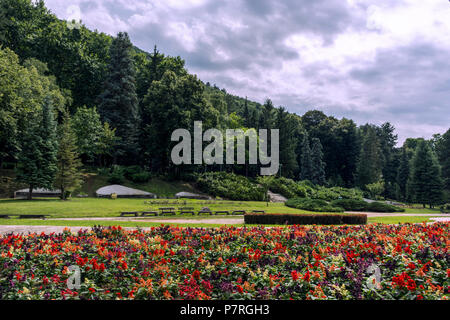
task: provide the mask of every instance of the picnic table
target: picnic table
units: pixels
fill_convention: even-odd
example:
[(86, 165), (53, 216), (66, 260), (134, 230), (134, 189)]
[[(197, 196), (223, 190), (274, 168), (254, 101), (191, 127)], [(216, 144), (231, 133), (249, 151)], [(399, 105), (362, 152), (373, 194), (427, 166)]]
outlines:
[(263, 213), (264, 215), (265, 211), (263, 210), (253, 210), (252, 213)]
[(236, 210), (232, 212), (232, 215), (244, 214), (247, 213), (243, 210)]

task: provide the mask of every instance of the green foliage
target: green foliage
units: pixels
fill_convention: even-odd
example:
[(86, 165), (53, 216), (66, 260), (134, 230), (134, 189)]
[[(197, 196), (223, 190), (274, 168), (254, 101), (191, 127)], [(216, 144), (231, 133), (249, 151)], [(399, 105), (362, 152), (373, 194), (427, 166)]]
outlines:
[(372, 212), (403, 212), (406, 210), (395, 206), (380, 202), (370, 202), (372, 203), (368, 203), (367, 210), (367, 211)]
[(123, 184), (125, 181), (125, 172), (124, 168), (118, 165), (114, 165), (111, 170), (108, 176), (108, 180), (107, 181), (112, 184)]
[(402, 149), (402, 153), (400, 161), (400, 164), (398, 168), (397, 177), (397, 184), (399, 189), (398, 193), (397, 198), (402, 201), (406, 201), (408, 199), (407, 190), (407, 185), (410, 173), (409, 162), (409, 158), (405, 147), (403, 148)]
[(450, 129), (443, 134), (439, 140), (436, 145), (436, 152), (438, 156), (442, 169), (442, 177), (444, 181), (445, 187), (448, 190), (450, 190)]
[(325, 164), (323, 161), (323, 150), (321, 142), (318, 138), (313, 138), (312, 141), (311, 153), (312, 153), (311, 157), (312, 165), (312, 171), (311, 182), (317, 185), (324, 185), (326, 181), (325, 178)]
[(383, 180), (380, 180), (380, 181), (370, 184), (366, 185), (365, 188), (370, 194), (372, 199), (376, 199), (384, 192), (385, 188), (385, 184)]
[(43, 102), (47, 97), (56, 109), (61, 109), (66, 101), (66, 99), (56, 85), (53, 77), (47, 76), (45, 70), (46, 66), (36, 60), (32, 61), (25, 61), (26, 67), (20, 65), (18, 56), (14, 52), (7, 48), (4, 49), (0, 48), (0, 162), (15, 160), (19, 149), (19, 139), (20, 121), (24, 127), (28, 125), (23, 121), (35, 121), (30, 114), (37, 112), (42, 109)]
[(307, 134), (304, 134), (301, 146), (300, 167), (300, 180), (307, 180), (312, 181), (312, 180), (314, 176), (314, 170), (310, 146), (309, 139)]
[(333, 206), (329, 204), (328, 203), (328, 202), (324, 200), (305, 198), (293, 198), (288, 200), (285, 204), (289, 207), (305, 210), (317, 212), (341, 212), (345, 211), (342, 208)]
[(264, 188), (259, 186), (248, 179), (242, 176), (224, 172), (213, 172), (196, 175), (196, 187), (203, 192), (210, 195), (232, 200), (255, 201), (260, 201), (264, 200), (266, 196)]
[[(56, 123), (50, 98), (46, 98), (41, 110), (35, 114), (30, 114), (25, 118), (19, 134), (19, 144), (20, 150), (16, 172), (16, 177), (17, 181), (25, 183), (29, 185), (30, 191), (34, 188), (41, 188), (52, 189), (53, 183), (57, 168), (57, 152), (58, 148), (56, 132)], [(36, 116), (40, 121), (36, 123)], [(31, 191), (28, 198), (31, 199)]]
[(380, 144), (376, 134), (376, 130), (372, 126), (368, 126), (364, 134), (361, 149), (360, 156), (357, 168), (357, 179), (359, 187), (364, 187), (369, 184), (374, 183), (380, 180), (381, 176), (381, 170), (382, 168)]
[(368, 206), (367, 207), (368, 203), (367, 202), (363, 200), (351, 199), (338, 199), (331, 202), (331, 205), (336, 207), (340, 207), (346, 210), (347, 211), (366, 211)]
[(363, 211), (372, 212), (404, 212), (405, 210), (401, 208), (391, 205), (385, 203), (377, 202), (368, 203), (368, 202), (362, 200), (350, 199), (341, 199), (337, 200), (333, 200), (330, 205), (344, 208), (347, 211), (360, 211), (365, 212)]
[(127, 33), (120, 33), (114, 39), (111, 45), (109, 54), (110, 58), (108, 66), (108, 71), (103, 90), (99, 97), (99, 112), (103, 120), (107, 122), (114, 128), (116, 128), (116, 134), (120, 139), (117, 144), (115, 154), (119, 162), (124, 163), (131, 163), (138, 154), (137, 136), (138, 122), (138, 102), (135, 82), (136, 72), (133, 60), (132, 45)]
[(54, 185), (60, 188), (61, 192), (61, 196), (63, 200), (76, 189), (80, 188), (82, 183), (81, 162), (78, 156), (76, 142), (76, 138), (71, 126), (70, 117), (66, 111), (63, 116), (62, 122), (59, 128), (59, 147), (57, 157), (57, 170)]
[(435, 154), (431, 149), (428, 143), (424, 141), (420, 141), (417, 146), (412, 160), (411, 161), (411, 173), (409, 183), (409, 189), (413, 198), (413, 200), (424, 205), (428, 203), (431, 207), (442, 203), (443, 197), (443, 183), (441, 175), (441, 169)]

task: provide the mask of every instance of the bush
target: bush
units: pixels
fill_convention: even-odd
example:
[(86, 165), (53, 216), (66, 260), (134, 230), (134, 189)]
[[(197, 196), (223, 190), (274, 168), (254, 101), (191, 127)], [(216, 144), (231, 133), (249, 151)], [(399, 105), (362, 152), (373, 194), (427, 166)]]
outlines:
[(318, 212), (343, 212), (344, 210), (343, 208), (330, 205), (329, 205), (327, 201), (318, 199), (300, 198), (293, 198), (288, 200), (285, 204), (286, 204), (286, 206), (304, 210)]
[(211, 173), (196, 174), (196, 187), (204, 193), (232, 200), (253, 201), (261, 201), (265, 200), (265, 191), (263, 187), (259, 186), (255, 183), (251, 182), (248, 178), (230, 173), (222, 172), (209, 172)]
[(120, 166), (115, 165), (115, 167), (114, 165), (110, 174), (109, 172), (108, 182), (112, 184), (123, 184), (125, 180), (124, 173), (124, 169)]
[(403, 212), (406, 210), (402, 208), (401, 208), (391, 205), (385, 203), (377, 202), (371, 202), (373, 203), (368, 203), (367, 207), (367, 211), (372, 212)]
[(341, 207), (348, 211), (366, 211), (368, 207), (368, 203), (367, 202), (363, 200), (349, 199), (338, 199), (340, 200), (335, 200), (331, 202), (331, 206)]
[(448, 204), (445, 204), (440, 207), (440, 211), (443, 213), (450, 213), (450, 203), (446, 203)]
[(144, 183), (148, 182), (151, 178), (151, 174), (148, 172), (139, 172), (141, 173), (136, 173), (131, 175), (128, 179), (136, 183)]
[(367, 224), (367, 215), (363, 214), (314, 214), (246, 214), (244, 217), (245, 224), (262, 224), (285, 225), (329, 225), (352, 224), (360, 224), (362, 225)]

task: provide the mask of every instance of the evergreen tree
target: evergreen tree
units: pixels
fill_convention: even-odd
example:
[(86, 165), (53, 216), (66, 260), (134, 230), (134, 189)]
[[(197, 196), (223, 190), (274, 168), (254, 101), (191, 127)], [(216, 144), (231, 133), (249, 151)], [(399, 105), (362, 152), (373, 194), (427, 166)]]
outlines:
[(310, 146), (309, 142), (309, 138), (307, 133), (305, 133), (301, 144), (301, 155), (300, 160), (301, 158), (300, 169), (300, 180), (307, 180), (312, 181), (314, 175), (313, 172), (313, 166)]
[(409, 158), (405, 148), (402, 148), (402, 153), (400, 161), (400, 166), (398, 167), (397, 178), (398, 192), (400, 197), (399, 200), (406, 201), (407, 199), (407, 187), (408, 179), (410, 174), (409, 165)]
[(99, 112), (103, 120), (107, 122), (114, 128), (116, 128), (116, 135), (121, 139), (118, 143), (115, 156), (117, 157), (120, 163), (129, 163), (135, 161), (135, 157), (138, 153), (137, 147), (138, 110), (138, 101), (136, 93), (135, 80), (135, 70), (132, 56), (133, 48), (127, 33), (120, 33), (114, 39), (110, 48), (110, 59), (108, 67), (108, 74), (105, 83), (103, 92), (99, 97)]
[(411, 172), (409, 184), (413, 200), (422, 204), (425, 208), (425, 204), (429, 204), (430, 208), (442, 202), (443, 194), (443, 183), (441, 175), (441, 169), (436, 156), (430, 147), (428, 142), (424, 141), (420, 141), (417, 146), (415, 153), (411, 161)]
[(319, 139), (317, 138), (313, 138), (312, 141), (311, 154), (312, 152), (311, 160), (312, 158), (312, 177), (311, 181), (315, 184), (322, 185), (324, 185), (326, 181), (325, 174), (325, 164), (323, 161), (323, 152), (321, 143)]
[(61, 199), (66, 200), (68, 192), (71, 192), (81, 186), (82, 180), (82, 176), (80, 171), (81, 163), (80, 159), (78, 157), (76, 142), (76, 137), (72, 129), (68, 112), (64, 112), (62, 122), (59, 128), (59, 147), (57, 157), (57, 171), (54, 185), (60, 188), (61, 192)]
[(357, 168), (357, 177), (358, 185), (362, 188), (369, 184), (377, 182), (381, 179), (381, 166), (380, 149), (378, 140), (375, 129), (369, 126), (363, 138), (360, 155)]
[[(16, 170), (16, 177), (17, 181), (25, 183), (29, 186), (28, 200), (32, 200), (32, 190), (38, 188), (52, 189), (53, 182), (57, 167), (56, 166), (57, 142), (56, 127), (50, 98), (46, 98), (41, 111), (37, 114), (29, 113), (25, 118), (21, 120), (19, 140), (20, 148)], [(35, 122), (36, 116), (41, 121)]]
[(282, 171), (281, 173), (283, 176), (290, 177), (298, 170), (298, 165), (295, 152), (295, 148), (297, 143), (296, 139), (295, 134), (296, 127), (294, 122), (287, 111), (282, 106), (276, 110), (275, 128), (279, 130), (279, 148), (280, 162)]
[(442, 176), (444, 180), (445, 186), (446, 189), (450, 190), (450, 128), (446, 133), (442, 135), (438, 142), (436, 146), (436, 150), (442, 167)]

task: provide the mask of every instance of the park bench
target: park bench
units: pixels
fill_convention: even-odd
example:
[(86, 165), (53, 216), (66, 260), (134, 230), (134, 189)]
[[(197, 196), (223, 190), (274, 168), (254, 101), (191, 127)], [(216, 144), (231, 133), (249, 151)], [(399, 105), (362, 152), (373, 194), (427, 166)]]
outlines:
[(143, 217), (147, 216), (152, 215), (158, 216), (160, 214), (156, 211), (143, 211), (142, 213), (141, 211), (141, 216)]
[(209, 213), (211, 215), (214, 213), (208, 208), (202, 208), (199, 212), (198, 210), (198, 215), (205, 213)]
[(260, 213), (264, 214), (266, 212), (263, 210), (253, 210), (252, 213)]
[(138, 216), (138, 212), (122, 212), (120, 216), (122, 217), (125, 216), (130, 215), (134, 215), (136, 217)]
[(183, 208), (179, 208), (180, 214), (190, 214), (194, 215), (195, 213), (194, 208), (192, 207), (181, 207)]
[(1, 214), (0, 217), (0, 219), (7, 219), (11, 218), (12, 215), (10, 214)]
[(227, 211), (223, 210), (225, 211), (215, 211), (216, 216), (218, 214), (224, 214), (229, 215), (230, 213), (231, 212)]
[(161, 215), (169, 214), (174, 215), (176, 214), (175, 210), (176, 209), (172, 207), (168, 207), (166, 208), (159, 208), (159, 209), (161, 213)]
[(19, 215), (19, 219), (41, 219), (45, 220), (47, 216), (48, 217), (51, 215), (37, 214), (26, 214), (24, 215)]
[(242, 210), (236, 210), (232, 212), (232, 215), (237, 215), (242, 214), (243, 216), (246, 212)]

